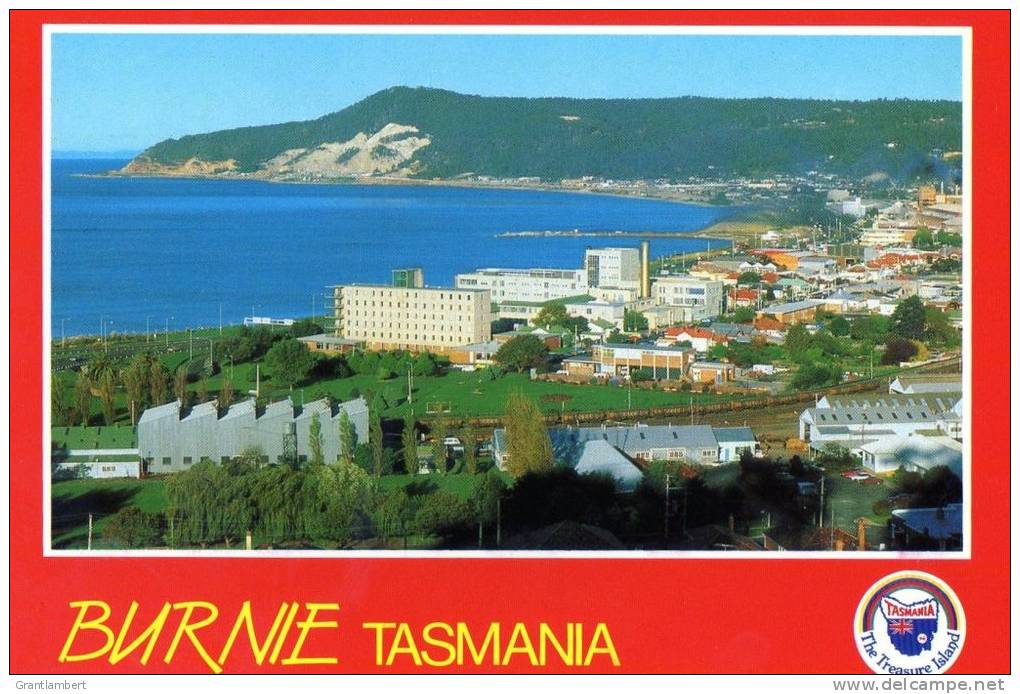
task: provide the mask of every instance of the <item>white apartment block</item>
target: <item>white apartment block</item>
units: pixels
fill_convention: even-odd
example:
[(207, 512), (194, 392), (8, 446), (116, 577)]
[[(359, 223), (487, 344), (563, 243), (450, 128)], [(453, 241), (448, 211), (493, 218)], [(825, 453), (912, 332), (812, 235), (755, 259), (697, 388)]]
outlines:
[(364, 342), (367, 349), (382, 350), (397, 349), (440, 352), (451, 347), (489, 341), (491, 337), (491, 298), (489, 290), (413, 287), (396, 287), (385, 285), (343, 285), (334, 287), (334, 303), (339, 336)]
[(859, 240), (860, 245), (869, 247), (884, 246), (909, 246), (917, 230), (910, 228), (882, 227), (876, 226), (865, 231), (861, 236)]
[(456, 289), (489, 289), (492, 302), (543, 302), (586, 294), (587, 287), (584, 270), (579, 269), (554, 269), (538, 268), (524, 269), (502, 268), (480, 268), (473, 272), (457, 274), (455, 278)]
[(656, 304), (678, 307), (681, 313), (679, 320), (683, 322), (693, 322), (715, 317), (723, 312), (724, 282), (693, 278), (688, 276), (657, 277), (652, 284), (652, 295)]
[(585, 250), (584, 263), (584, 269), (587, 275), (587, 286), (594, 288), (601, 288), (640, 289), (641, 273), (640, 251), (636, 248), (590, 248)]

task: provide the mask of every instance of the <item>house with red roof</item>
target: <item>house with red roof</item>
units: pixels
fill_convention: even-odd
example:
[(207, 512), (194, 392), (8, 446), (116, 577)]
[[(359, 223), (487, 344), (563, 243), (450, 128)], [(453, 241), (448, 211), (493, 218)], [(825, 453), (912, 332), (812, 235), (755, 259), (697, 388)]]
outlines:
[(706, 352), (717, 344), (728, 344), (728, 338), (712, 331), (698, 326), (682, 326), (669, 328), (665, 332), (664, 339), (677, 344), (688, 342), (696, 352)]
[(748, 288), (741, 288), (737, 287), (729, 290), (728, 297), (729, 307), (756, 307), (761, 293), (757, 290)]

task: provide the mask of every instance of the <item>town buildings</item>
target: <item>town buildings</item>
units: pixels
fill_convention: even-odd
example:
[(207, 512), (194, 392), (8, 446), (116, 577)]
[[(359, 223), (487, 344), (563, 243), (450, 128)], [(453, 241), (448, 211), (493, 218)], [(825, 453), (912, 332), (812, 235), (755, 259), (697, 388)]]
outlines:
[(334, 291), (334, 304), (339, 336), (362, 342), (366, 348), (376, 350), (404, 350), (443, 353), (455, 346), (485, 342), (491, 340), (491, 297), (488, 289), (462, 289), (355, 284), (335, 286)]
[(641, 290), (641, 257), (640, 250), (636, 248), (612, 248), (590, 248), (585, 251), (584, 262), (584, 269), (589, 287), (597, 288)]
[(583, 295), (587, 292), (585, 271), (578, 269), (558, 269), (538, 268), (522, 269), (500, 268), (482, 268), (472, 272), (457, 274), (455, 278), (455, 288), (460, 289), (486, 289), (490, 291), (491, 301), (501, 304), (505, 302), (534, 302), (539, 303)]
[(724, 303), (723, 282), (719, 281), (699, 279), (688, 276), (668, 276), (655, 278), (652, 287), (652, 295), (656, 304), (673, 306), (680, 310), (680, 322), (695, 322), (716, 317), (723, 313)]
[[(714, 465), (739, 459), (744, 452), (756, 454), (761, 450), (750, 427), (714, 427), (707, 425), (657, 425), (636, 424), (625, 426), (576, 427), (554, 428), (549, 430), (555, 458), (560, 463), (578, 461), (587, 442), (604, 441), (638, 465), (654, 461), (674, 461), (702, 465)], [(494, 457), (500, 468), (505, 468), (508, 457), (505, 429), (498, 429), (493, 433)]]

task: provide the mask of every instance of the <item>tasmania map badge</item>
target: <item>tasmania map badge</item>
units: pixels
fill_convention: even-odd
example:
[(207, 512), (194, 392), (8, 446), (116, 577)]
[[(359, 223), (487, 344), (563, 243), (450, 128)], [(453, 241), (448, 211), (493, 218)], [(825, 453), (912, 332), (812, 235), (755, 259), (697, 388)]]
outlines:
[(913, 675), (945, 673), (955, 662), (963, 647), (966, 630), (965, 616), (959, 599), (949, 586), (933, 575), (915, 571), (901, 571), (882, 578), (870, 588), (859, 603), (854, 622), (854, 637), (861, 656), (875, 673), (891, 675)]

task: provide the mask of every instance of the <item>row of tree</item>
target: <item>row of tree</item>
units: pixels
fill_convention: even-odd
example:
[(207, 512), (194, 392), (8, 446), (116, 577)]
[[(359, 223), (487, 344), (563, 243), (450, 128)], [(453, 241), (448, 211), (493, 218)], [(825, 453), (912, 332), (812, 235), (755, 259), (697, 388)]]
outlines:
[(131, 507), (122, 510), (104, 527), (104, 538), (113, 545), (130, 547), (223, 545), (229, 548), (238, 546), (250, 531), (258, 544), (295, 543), (344, 548), (366, 539), (413, 535), (424, 536), (468, 535), (475, 528), (493, 523), (498, 499), (505, 486), (497, 472), (477, 477), (467, 500), (425, 483), (387, 493), (367, 472), (349, 461), (299, 468), (283, 465), (258, 466), (239, 459), (225, 466), (205, 461), (166, 480), (167, 510), (156, 515)]

